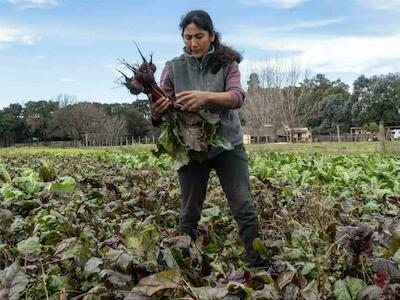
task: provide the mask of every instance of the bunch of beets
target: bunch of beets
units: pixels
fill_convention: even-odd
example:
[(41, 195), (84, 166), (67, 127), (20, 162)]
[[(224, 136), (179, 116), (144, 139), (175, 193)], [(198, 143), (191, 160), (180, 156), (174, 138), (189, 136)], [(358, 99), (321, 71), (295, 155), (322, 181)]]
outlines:
[(180, 106), (173, 103), (177, 101), (174, 97), (168, 96), (162, 88), (157, 85), (154, 75), (156, 71), (156, 67), (152, 60), (152, 54), (150, 54), (150, 61), (148, 62), (142, 53), (137, 45), (136, 45), (139, 53), (143, 61), (142, 64), (134, 66), (123, 60), (120, 62), (131, 71), (134, 73), (133, 77), (128, 77), (122, 72), (118, 70), (124, 77), (126, 82), (122, 82), (129, 90), (132, 94), (137, 95), (143, 93), (150, 95), (149, 99), (152, 103), (156, 101), (162, 97), (168, 98), (171, 102), (170, 108), (177, 108)]
[(160, 132), (157, 144), (157, 154), (167, 153), (174, 158), (174, 168), (177, 169), (186, 164), (191, 160), (201, 161), (204, 157), (203, 153), (211, 148), (209, 147), (221, 147), (227, 149), (232, 149), (231, 144), (226, 140), (217, 134), (217, 128), (220, 122), (220, 116), (209, 112), (205, 110), (201, 110), (194, 112), (181, 111), (181, 104), (176, 103), (176, 98), (167, 95), (165, 91), (157, 85), (154, 75), (156, 71), (156, 66), (152, 63), (152, 54), (148, 62), (137, 45), (136, 46), (143, 62), (134, 66), (123, 60), (120, 62), (133, 72), (133, 77), (126, 76), (123, 72), (119, 71), (123, 76), (125, 80), (121, 83), (128, 88), (131, 93), (135, 95), (142, 93), (149, 95), (149, 101), (153, 103), (162, 97), (168, 98), (170, 102), (167, 112), (160, 127)]

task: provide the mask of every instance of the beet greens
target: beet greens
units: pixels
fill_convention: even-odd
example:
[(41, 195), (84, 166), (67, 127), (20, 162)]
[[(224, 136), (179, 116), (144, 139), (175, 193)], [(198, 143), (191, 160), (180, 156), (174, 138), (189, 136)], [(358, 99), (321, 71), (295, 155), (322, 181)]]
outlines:
[(160, 135), (157, 144), (158, 149), (157, 154), (167, 153), (175, 159), (174, 169), (178, 169), (192, 160), (200, 161), (205, 157), (204, 153), (212, 147), (221, 147), (225, 149), (232, 149), (231, 143), (219, 136), (217, 132), (221, 117), (217, 114), (213, 114), (205, 110), (200, 110), (196, 112), (186, 112), (180, 110), (180, 106), (176, 104), (176, 100), (173, 96), (168, 96), (164, 90), (156, 83), (155, 78), (156, 67), (153, 62), (153, 55), (151, 54), (148, 62), (135, 42), (135, 44), (142, 60), (141, 64), (133, 65), (129, 64), (125, 59), (120, 62), (134, 74), (131, 78), (118, 70), (124, 77), (123, 85), (127, 87), (130, 92), (135, 95), (142, 93), (149, 95), (149, 101), (153, 102), (163, 97), (169, 98), (171, 104), (166, 113), (162, 118), (162, 123), (160, 127)]

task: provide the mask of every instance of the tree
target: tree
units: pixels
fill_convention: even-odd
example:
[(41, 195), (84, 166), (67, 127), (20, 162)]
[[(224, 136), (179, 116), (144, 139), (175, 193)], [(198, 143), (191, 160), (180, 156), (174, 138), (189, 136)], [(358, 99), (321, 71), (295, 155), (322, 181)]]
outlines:
[(83, 102), (69, 105), (58, 110), (54, 113), (48, 128), (47, 131), (48, 136), (62, 139), (69, 138), (77, 141), (85, 139), (107, 140), (114, 140), (127, 134), (127, 124), (126, 119), (122, 116), (118, 115), (110, 116), (100, 103), (91, 103)]
[(47, 129), (47, 135), (54, 138), (54, 137), (63, 139), (65, 138), (69, 138), (77, 141), (81, 139), (85, 133), (95, 133), (98, 129), (96, 128), (102, 127), (107, 117), (107, 115), (100, 105), (84, 102), (63, 107), (56, 111), (54, 113)]
[(314, 132), (323, 133), (332, 133), (336, 131), (336, 126), (339, 125), (346, 126), (349, 120), (348, 113), (346, 109), (346, 103), (348, 99), (348, 95), (339, 93), (326, 96), (320, 101), (319, 110), (319, 117), (321, 121), (318, 127), (314, 128)]
[(143, 100), (139, 99), (131, 103), (119, 103), (103, 104), (104, 107), (109, 114), (112, 115), (124, 113), (127, 110), (131, 109), (135, 109), (141, 113), (143, 117), (143, 118), (148, 119), (150, 114), (149, 107), (149, 102), (147, 99)]
[(149, 120), (149, 111), (148, 100), (137, 100), (132, 103), (123, 103), (103, 104), (104, 108), (110, 115), (115, 116), (119, 116), (126, 119), (127, 129), (128, 135), (135, 136), (144, 136), (151, 132), (152, 128), (151, 124)]
[(28, 139), (37, 138), (42, 141), (45, 137), (45, 130), (50, 120), (52, 115), (59, 107), (59, 103), (54, 101), (47, 101), (44, 100), (40, 101), (30, 101), (25, 104), (24, 111), (25, 126), (27, 127), (28, 131)]
[(144, 118), (143, 114), (135, 108), (131, 108), (123, 113), (124, 118), (125, 117), (127, 124), (127, 130), (129, 135), (136, 136), (143, 136), (147, 135), (150, 131), (151, 129), (151, 125), (148, 119)]
[[(341, 119), (340, 124), (346, 128), (350, 126), (351, 114), (342, 108), (347, 105), (348, 99), (350, 96), (349, 87), (339, 79), (332, 81), (326, 78), (324, 74), (318, 74), (311, 79), (307, 79), (302, 83), (311, 89), (310, 101), (311, 101), (310, 105), (316, 105), (317, 110), (307, 122), (307, 126), (312, 128), (314, 132), (324, 133), (331, 132), (331, 130), (336, 129), (337, 122)], [(335, 111), (334, 113), (330, 112), (340, 107), (340, 111)], [(345, 114), (341, 117), (338, 115)]]
[(133, 107), (143, 114), (143, 116), (145, 119), (149, 119), (150, 115), (149, 100), (145, 99), (138, 99), (132, 103)]
[(308, 72), (302, 70), (292, 62), (287, 63), (279, 59), (275, 61), (266, 61), (258, 74), (254, 73), (250, 75), (250, 79), (248, 83), (248, 89), (245, 102), (243, 108), (243, 115), (247, 126), (253, 133), (262, 132), (266, 126), (291, 128), (305, 125), (307, 121), (311, 118), (316, 109), (316, 104), (310, 101), (311, 90), (309, 85), (299, 83), (308, 78)]
[(113, 140), (117, 138), (121, 138), (123, 136), (128, 134), (127, 129), (127, 122), (125, 118), (117, 115), (115, 116), (107, 116), (105, 121), (103, 124), (103, 128), (98, 128), (98, 129), (95, 135), (96, 136), (102, 140)]
[(16, 142), (23, 142), (25, 138), (26, 126), (25, 128), (23, 113), (23, 107), (19, 104), (12, 104), (0, 111), (0, 145), (7, 146), (11, 145)]
[(379, 123), (381, 120), (387, 125), (400, 125), (400, 73), (395, 74), (391, 74), (376, 76), (368, 78), (362, 75), (354, 82), (354, 90), (351, 99), (351, 106), (353, 119), (356, 124), (361, 125), (373, 122)]
[(77, 99), (75, 96), (67, 94), (60, 94), (56, 97), (55, 97), (53, 101), (58, 103), (59, 108), (61, 108), (65, 107), (69, 105), (73, 105), (73, 104), (77, 103)]

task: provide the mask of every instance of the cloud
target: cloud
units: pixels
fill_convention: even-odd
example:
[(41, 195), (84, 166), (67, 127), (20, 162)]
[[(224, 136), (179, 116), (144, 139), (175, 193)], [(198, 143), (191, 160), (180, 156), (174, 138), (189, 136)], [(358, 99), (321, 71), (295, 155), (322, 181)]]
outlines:
[(300, 5), (310, 0), (240, 0), (241, 3), (249, 5), (265, 5), (283, 8), (292, 8)]
[(73, 78), (69, 78), (65, 77), (64, 78), (60, 78), (60, 81), (65, 82), (74, 82), (77, 80)]
[(16, 6), (23, 9), (30, 8), (42, 8), (55, 6), (59, 4), (59, 0), (2, 0), (2, 2), (8, 3)]
[(305, 68), (309, 69), (313, 72), (328, 73), (335, 73), (378, 74), (392, 72), (397, 72), (400, 68), (400, 34), (395, 34), (383, 36), (364, 35), (360, 36), (355, 35), (349, 36), (342, 35), (329, 36), (331, 35), (280, 33), (276, 32), (272, 33), (267, 33), (259, 28), (247, 28), (247, 32), (241, 28), (233, 33), (231, 37), (227, 37), (230, 43), (242, 48), (247, 46), (249, 50), (255, 47), (265, 51), (265, 56), (276, 56), (278, 53), (293, 60), (298, 64)]
[(374, 10), (380, 10), (389, 11), (400, 10), (400, 0), (359, 0), (359, 3), (362, 5)]
[(53, 39), (61, 40), (70, 39), (76, 41), (80, 40), (87, 41), (126, 41), (131, 43), (132, 47), (135, 47), (132, 41), (136, 41), (140, 45), (144, 43), (181, 44), (181, 38), (179, 34), (165, 34), (141, 33), (139, 34), (132, 29), (127, 29), (116, 34), (115, 29), (103, 28), (100, 29), (95, 26), (81, 28), (83, 27), (75, 24), (69, 24), (67, 25), (59, 23), (55, 23), (50, 26), (46, 26), (42, 24), (34, 24), (29, 28), (33, 32), (37, 32), (40, 36)]
[(10, 44), (17, 43), (25, 45), (32, 45), (36, 43), (36, 42), (39, 38), (21, 29), (8, 26), (0, 25), (0, 46), (3, 44)]
[(273, 32), (289, 32), (298, 30), (303, 29), (308, 29), (324, 27), (332, 24), (336, 24), (341, 22), (345, 19), (342, 16), (337, 18), (329, 19), (313, 21), (301, 21), (291, 24), (280, 26), (274, 26), (263, 28), (256, 28), (242, 25), (237, 27), (237, 30), (245, 32), (254, 30), (258, 34), (263, 34)]
[(385, 69), (394, 72), (398, 70), (400, 58), (400, 34), (389, 36), (362, 36), (338, 37), (317, 41), (297, 57), (304, 63), (309, 65), (318, 72), (342, 72), (347, 73), (351, 72), (371, 74), (380, 73), (379, 69)]

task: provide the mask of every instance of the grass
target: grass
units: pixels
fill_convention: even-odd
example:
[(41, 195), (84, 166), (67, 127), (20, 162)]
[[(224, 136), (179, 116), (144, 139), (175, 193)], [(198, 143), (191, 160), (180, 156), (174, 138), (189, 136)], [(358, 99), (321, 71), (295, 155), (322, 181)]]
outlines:
[(117, 146), (113, 147), (109, 146), (105, 147), (92, 147), (70, 148), (62, 148), (40, 147), (20, 147), (0, 148), (0, 156), (3, 155), (19, 153), (24, 154), (50, 153), (84, 153), (91, 154), (89, 153), (112, 152), (126, 152), (149, 151), (155, 149), (155, 145), (151, 144), (136, 144), (133, 146)]
[[(366, 154), (377, 153), (400, 154), (400, 141), (393, 141), (384, 143), (378, 142), (327, 142), (315, 143), (293, 144), (275, 143), (277, 144), (256, 144), (246, 145), (246, 149), (250, 152), (264, 152), (266, 151), (288, 153), (325, 153), (348, 154)], [(44, 153), (95, 153), (107, 151), (116, 152), (127, 152), (148, 151), (156, 148), (154, 144), (136, 144), (132, 146), (104, 147), (60, 148), (38, 147), (23, 147), (19, 148), (15, 147), (7, 148), (0, 148), (0, 156), (9, 154), (18, 153), (25, 154)]]
[(347, 154), (366, 154), (377, 153), (400, 154), (400, 141), (391, 141), (389, 142), (339, 142), (327, 142), (315, 143), (293, 144), (256, 144), (246, 145), (246, 148), (251, 152), (262, 152), (269, 151), (273, 152), (294, 153), (324, 153)]

